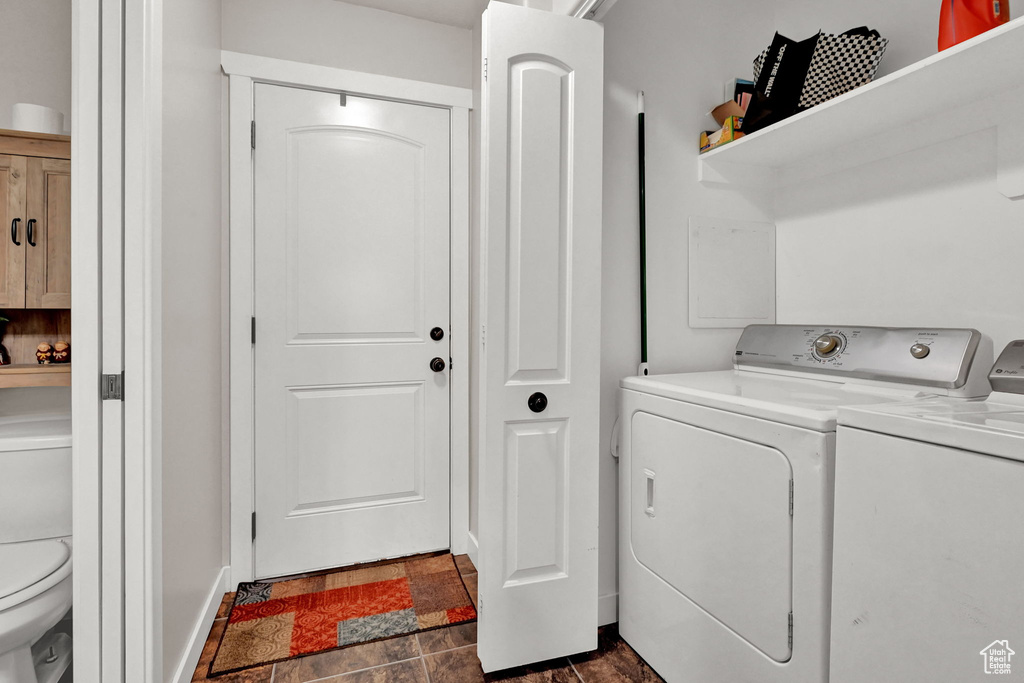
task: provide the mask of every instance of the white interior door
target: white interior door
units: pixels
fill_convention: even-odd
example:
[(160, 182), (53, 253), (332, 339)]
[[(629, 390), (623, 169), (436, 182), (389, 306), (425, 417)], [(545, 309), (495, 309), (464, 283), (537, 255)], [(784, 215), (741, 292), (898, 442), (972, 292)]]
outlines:
[(600, 345), (603, 53), (603, 30), (600, 24), (492, 1), (483, 18), (483, 54), (486, 59), (482, 120), (484, 321), (482, 383), (482, 451), (480, 455), (479, 656), (486, 672), (596, 648), (597, 620), (598, 460)]
[[(283, 575), (449, 547), (449, 320), (450, 112), (445, 109), (260, 84), (255, 86), (255, 441), (255, 576)], [(431, 332), (436, 326), (445, 336), (434, 340)], [(435, 357), (443, 366), (432, 369)]]

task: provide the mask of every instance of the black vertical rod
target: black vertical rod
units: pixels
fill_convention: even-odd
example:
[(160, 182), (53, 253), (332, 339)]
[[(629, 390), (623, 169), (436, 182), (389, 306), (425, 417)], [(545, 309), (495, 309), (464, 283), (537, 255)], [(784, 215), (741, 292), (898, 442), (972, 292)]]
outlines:
[(638, 151), (639, 173), (639, 226), (640, 270), (641, 363), (646, 365), (648, 358), (647, 325), (647, 289), (646, 266), (646, 210), (645, 187), (645, 115), (644, 94), (642, 90), (638, 95)]

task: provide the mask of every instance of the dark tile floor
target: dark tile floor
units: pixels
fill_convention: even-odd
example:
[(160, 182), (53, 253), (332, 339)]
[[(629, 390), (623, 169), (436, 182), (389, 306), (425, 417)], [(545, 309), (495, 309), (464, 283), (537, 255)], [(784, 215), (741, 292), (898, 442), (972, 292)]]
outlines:
[[(476, 623), (464, 624), (318, 654), (208, 679), (206, 675), (220, 639), (234, 594), (229, 592), (224, 598), (193, 678), (193, 683), (307, 683), (445, 683), (615, 683), (619, 682), (658, 683), (663, 680), (619, 637), (615, 625), (599, 629), (599, 649), (593, 652), (491, 674), (483, 674), (476, 652)], [(454, 558), (473, 601), (477, 600), (477, 576), (475, 567), (466, 555)]]

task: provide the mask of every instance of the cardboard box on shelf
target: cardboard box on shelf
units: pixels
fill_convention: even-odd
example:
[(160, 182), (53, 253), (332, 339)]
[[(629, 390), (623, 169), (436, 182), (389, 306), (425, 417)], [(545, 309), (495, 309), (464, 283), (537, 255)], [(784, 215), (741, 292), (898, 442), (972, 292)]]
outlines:
[(738, 139), (744, 135), (741, 129), (743, 118), (736, 116), (731, 116), (725, 120), (722, 128), (716, 131), (702, 132), (700, 139), (700, 153), (704, 153), (710, 150)]

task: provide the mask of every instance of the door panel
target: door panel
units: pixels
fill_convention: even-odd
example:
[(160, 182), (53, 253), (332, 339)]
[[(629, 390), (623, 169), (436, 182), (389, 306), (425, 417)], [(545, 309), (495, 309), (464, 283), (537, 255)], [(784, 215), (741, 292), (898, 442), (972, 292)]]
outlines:
[(291, 463), (295, 471), (290, 481), (289, 502), (290, 515), (308, 514), (346, 508), (361, 508), (423, 499), (423, 384), (413, 383), (392, 385), (358, 385), (291, 389), (289, 407), (290, 451), (298, 457)]
[(645, 413), (637, 413), (632, 417), (630, 530), (633, 553), (638, 561), (722, 624), (774, 660), (782, 662), (789, 660), (788, 621), (792, 606), (792, 518), (789, 512), (789, 496), (792, 468), (786, 456), (777, 449)]
[[(423, 328), (424, 166), (426, 153), (421, 143), (379, 132), (350, 127), (297, 129), (288, 132), (288, 230), (289, 260), (288, 307), (290, 340), (335, 343), (390, 340), (423, 341), (417, 335)], [(325, 214), (346, 222), (344, 230), (315, 230)], [(337, 178), (360, 177), (359, 183), (338, 183)], [(353, 296), (353, 292), (367, 292), (373, 296)]]
[[(482, 112), (482, 208), (483, 336), (480, 393), (483, 399), (481, 420), (479, 558), (480, 601), (478, 654), (487, 672), (596, 648), (597, 620), (598, 458), (600, 350), (601, 164), (603, 81), (603, 33), (600, 24), (492, 1), (484, 16), (483, 50), (487, 63)], [(546, 408), (538, 404), (527, 406), (534, 393), (546, 396)]]
[(527, 59), (511, 64), (509, 91), (510, 104), (509, 151), (510, 177), (509, 199), (508, 312), (508, 360), (510, 381), (557, 381), (566, 379), (567, 308), (569, 217), (565, 212), (568, 191), (565, 163), (570, 122), (567, 96), (571, 91), (571, 74), (561, 66), (535, 59)]
[[(27, 209), (26, 200), (27, 166), (25, 157), (6, 155), (0, 155), (0, 231), (0, 282), (0, 308), (25, 308), (25, 262)], [(15, 219), (19, 221), (16, 228), (16, 236), (12, 238), (12, 223)]]
[(30, 308), (71, 308), (71, 269), (70, 265), (71, 247), (71, 187), (70, 160), (33, 158), (28, 160), (28, 203), (27, 220), (35, 220), (33, 245), (26, 240), (26, 306)]
[(255, 164), (256, 454), (255, 487), (256, 513), (255, 572), (258, 577), (284, 575), (449, 547), (449, 371), (433, 372), (428, 364), (436, 356), (449, 363), (449, 335), (437, 342), (428, 337), (431, 327), (449, 328), (449, 192), (450, 127), (448, 110), (348, 96), (343, 103), (337, 94), (258, 84), (255, 88), (256, 141)]
[(505, 531), (507, 546), (505, 554), (504, 582), (506, 586), (535, 581), (565, 578), (567, 568), (566, 545), (566, 490), (568, 458), (568, 423), (564, 420), (508, 424), (505, 452), (507, 485), (506, 496), (510, 508)]

